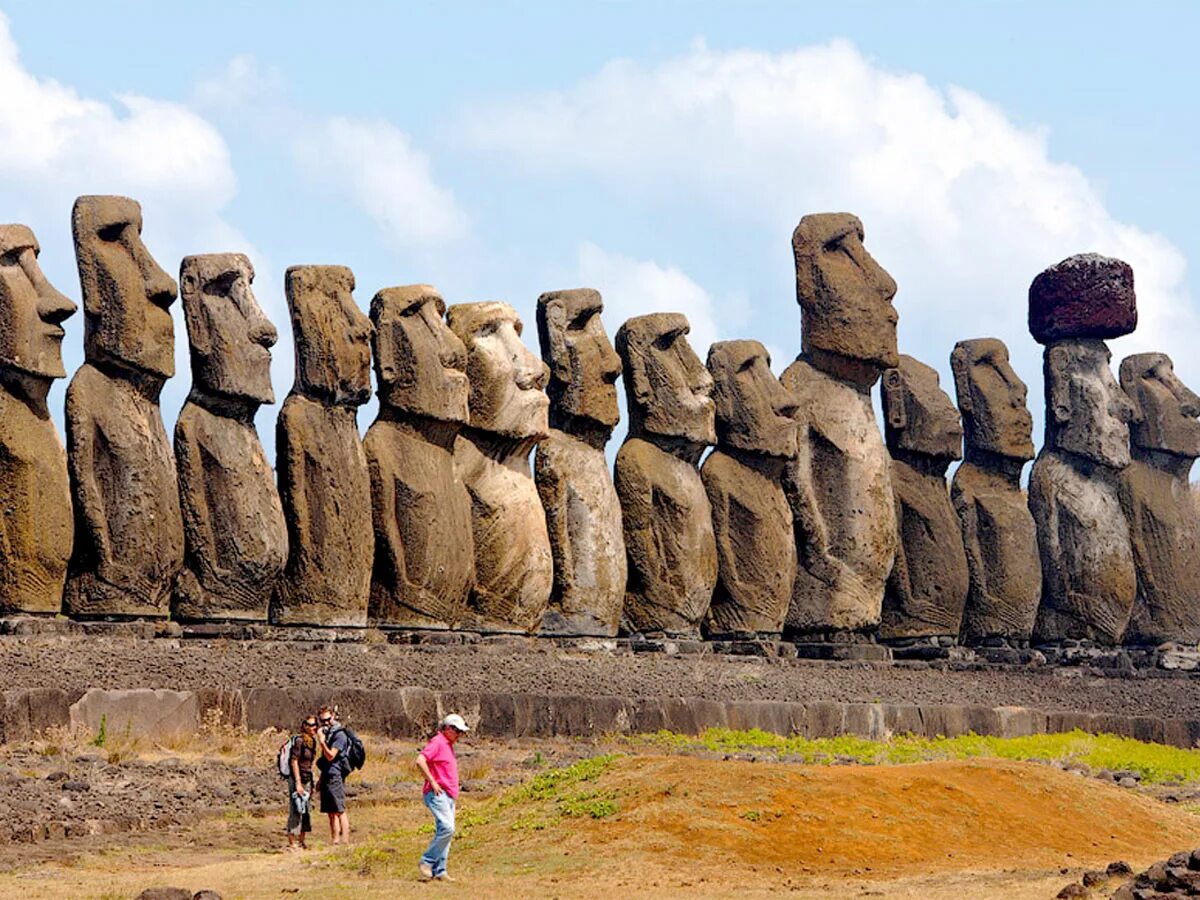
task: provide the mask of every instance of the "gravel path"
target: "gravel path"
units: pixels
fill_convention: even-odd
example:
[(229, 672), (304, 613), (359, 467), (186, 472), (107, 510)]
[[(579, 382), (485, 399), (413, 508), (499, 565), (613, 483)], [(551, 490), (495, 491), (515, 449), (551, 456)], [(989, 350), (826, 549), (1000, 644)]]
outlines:
[(609, 655), (544, 647), (528, 650), (491, 646), (441, 647), (376, 644), (313, 644), (297, 642), (181, 641), (83, 637), (0, 637), (0, 676), (5, 689), (56, 687), (68, 689), (145, 687), (182, 689), (287, 686), (308, 683), (339, 687), (384, 688), (406, 686), (500, 692), (638, 696), (692, 696), (716, 700), (759, 700), (928, 703), (965, 703), (992, 706), (1015, 705), (1045, 709), (1200, 719), (1200, 677), (1104, 678), (1073, 668), (962, 670), (717, 656)]

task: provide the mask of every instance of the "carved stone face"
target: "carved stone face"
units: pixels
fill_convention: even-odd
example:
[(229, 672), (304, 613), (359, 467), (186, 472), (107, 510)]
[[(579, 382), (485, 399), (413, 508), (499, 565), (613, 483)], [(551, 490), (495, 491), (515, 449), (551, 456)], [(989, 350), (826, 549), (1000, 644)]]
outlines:
[(293, 266), (286, 271), (285, 286), (291, 317), (295, 346), (297, 387), (300, 392), (338, 405), (358, 406), (370, 399), (371, 322), (356, 305), (352, 293), (355, 283), (351, 269), (341, 266)]
[(449, 422), (467, 423), (468, 419), (467, 351), (462, 341), (449, 329), (444, 320), (446, 304), (436, 289), (425, 284), (382, 289), (372, 300), (370, 315), (375, 328), (374, 356), (380, 404), (409, 413)]
[(797, 450), (796, 400), (771, 371), (769, 354), (760, 342), (748, 340), (716, 342), (709, 350), (707, 367), (714, 381), (713, 396), (716, 413), (716, 429), (720, 445), (783, 458), (795, 457)]
[(467, 375), (470, 385), (469, 403), (471, 428), (514, 438), (543, 438), (547, 435), (549, 401), (544, 389), (548, 380), (548, 368), (525, 347), (521, 339), (523, 326), (513, 307), (503, 302), (482, 302), (452, 305), (447, 313), (450, 329), (463, 341), (467, 351)]
[(208, 393), (268, 404), (275, 402), (270, 370), (271, 356), (270, 349), (278, 341), (278, 333), (261, 309), (252, 291), (254, 270), (246, 255), (230, 253), (184, 257), (180, 271), (180, 286), (190, 345), (193, 376), (196, 383)]
[(907, 355), (900, 355), (900, 366), (886, 371), (883, 377), (882, 397), (887, 445), (890, 452), (905, 451), (948, 461), (961, 458), (963, 430), (957, 410), (947, 394), (940, 389), (939, 377), (936, 370)]
[(804, 351), (819, 350), (887, 369), (898, 365), (897, 330), (898, 315), (891, 302), (897, 290), (896, 283), (863, 247), (864, 228), (857, 217), (845, 212), (804, 216), (795, 230), (793, 237), (798, 301), (802, 309), (802, 338)]
[(1113, 376), (1109, 366), (1110, 352), (1102, 340), (1077, 340), (1058, 343), (1048, 347), (1044, 358), (1047, 404), (1047, 445), (1076, 454), (1114, 468), (1123, 468), (1129, 464), (1129, 423), (1135, 418), (1135, 410)]
[(537, 321), (542, 358), (550, 367), (549, 393), (552, 399), (556, 416), (586, 418), (610, 429), (620, 421), (615, 383), (621, 372), (621, 362), (608, 338), (600, 317), (603, 307), (600, 292), (588, 289), (547, 292), (538, 298)]
[(175, 282), (157, 264), (141, 240), (142, 216), (139, 204), (128, 198), (113, 196), (81, 196), (74, 202), (72, 226), (85, 312), (85, 355), (89, 362), (113, 362), (163, 378), (174, 376), (174, 335), (170, 307), (177, 295)]
[(1146, 353), (1129, 356), (1122, 361), (1120, 368), (1120, 384), (1139, 414), (1131, 428), (1131, 438), (1134, 446), (1149, 450), (1156, 450), (1189, 458), (1200, 457), (1200, 398), (1183, 384), (1174, 373), (1172, 361), (1169, 356), (1159, 353)]
[(0, 225), (0, 366), (42, 379), (65, 377), (61, 348), (64, 331), (60, 324), (76, 312), (77, 306), (48, 282), (38, 263), (39, 245), (31, 230), (23, 225)]
[(954, 374), (958, 405), (965, 425), (966, 441), (969, 447), (1015, 459), (1026, 460), (1034, 458), (1035, 450), (1032, 438), (1033, 418), (1027, 407), (1027, 387), (1011, 367), (1006, 346), (998, 339), (985, 338), (958, 342), (951, 356), (951, 366)]
[(713, 379), (686, 339), (690, 327), (686, 317), (677, 313), (655, 313), (632, 318), (622, 325), (617, 334), (616, 349), (623, 362), (625, 387), (631, 419), (630, 435), (645, 433), (681, 438), (695, 444), (710, 445), (716, 443), (714, 403), (712, 399)]

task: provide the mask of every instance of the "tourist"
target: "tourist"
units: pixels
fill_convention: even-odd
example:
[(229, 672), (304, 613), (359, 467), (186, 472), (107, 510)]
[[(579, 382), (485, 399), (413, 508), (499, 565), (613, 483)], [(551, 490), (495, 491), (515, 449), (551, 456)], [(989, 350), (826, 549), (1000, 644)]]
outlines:
[(289, 850), (307, 849), (306, 837), (311, 831), (311, 801), (314, 785), (313, 768), (318, 746), (316, 736), (318, 724), (316, 717), (309, 715), (302, 721), (301, 733), (293, 738), (289, 758), (290, 774), (288, 780), (289, 813), (287, 826)]
[(429, 846), (419, 861), (419, 871), (424, 878), (452, 881), (446, 870), (451, 841), (455, 832), (456, 799), (459, 792), (459, 783), (457, 761), (453, 747), (460, 737), (470, 730), (459, 714), (449, 714), (443, 719), (437, 732), (416, 757), (416, 765), (424, 776), (423, 800), (435, 819), (436, 829)]
[(328, 815), (331, 840), (332, 844), (349, 843), (350, 828), (346, 811), (344, 780), (349, 771), (349, 761), (347, 757), (349, 738), (345, 731), (336, 720), (336, 710), (325, 705), (318, 713), (319, 726), (316, 734), (320, 755), (317, 761), (320, 811)]

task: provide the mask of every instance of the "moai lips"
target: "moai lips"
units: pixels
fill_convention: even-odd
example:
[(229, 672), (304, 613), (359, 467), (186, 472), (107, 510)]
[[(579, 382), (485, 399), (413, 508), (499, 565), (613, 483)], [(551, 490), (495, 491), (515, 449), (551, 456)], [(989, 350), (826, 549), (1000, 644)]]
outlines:
[(444, 323), (445, 303), (436, 289), (426, 284), (381, 289), (371, 301), (371, 319), (374, 326), (374, 361), (381, 407), (363, 442), (370, 472), (375, 539), (375, 557), (371, 585), (370, 619), (377, 624), (396, 627), (445, 628), (458, 626), (466, 617), (475, 568), (470, 495), (454, 463), (454, 441), (468, 418), (468, 389), (465, 345)]
[(743, 634), (780, 635), (791, 597), (797, 562), (791, 509), (782, 483), (787, 460), (796, 455), (796, 402), (771, 371), (769, 354), (759, 341), (721, 341), (711, 346), (706, 365), (713, 379), (718, 448), (706, 458), (701, 473), (711, 506), (718, 561), (718, 580), (705, 629), (713, 636)]
[(176, 619), (266, 621), (274, 587), (288, 557), (287, 530), (274, 476), (253, 423), (260, 404), (275, 402), (270, 375), (271, 352), (279, 334), (260, 308), (251, 288), (255, 272), (248, 258), (240, 253), (187, 256), (181, 264), (180, 287), (191, 352), (193, 386), (175, 427), (175, 451), (186, 540), (185, 566), (177, 582), (172, 610)]
[(544, 293), (537, 301), (537, 324), (542, 357), (549, 368), (550, 435), (538, 445), (535, 457), (535, 480), (544, 507), (554, 560), (554, 589), (541, 629), (543, 634), (613, 636), (617, 634), (625, 592), (627, 565), (619, 500), (603, 451), (619, 418), (615, 383), (622, 366), (601, 321), (602, 299), (597, 290), (579, 289)]
[(614, 480), (622, 511), (628, 570), (624, 615), (628, 630), (695, 636), (709, 608), (717, 578), (717, 552), (711, 519), (712, 511), (697, 465), (705, 448), (715, 442), (715, 408), (711, 396), (713, 380), (686, 340), (689, 324), (681, 314), (659, 313), (632, 318), (622, 325), (616, 336), (616, 349), (622, 360), (630, 423), (629, 433), (616, 457)]
[(794, 634), (871, 630), (879, 624), (884, 587), (893, 565), (897, 544), (897, 528), (888, 457), (868, 393), (884, 370), (898, 365), (896, 342), (897, 314), (891, 302), (897, 285), (863, 247), (863, 224), (851, 214), (805, 215), (793, 234), (797, 292), (802, 314), (802, 354), (783, 374), (781, 381), (795, 396), (799, 407), (798, 452), (786, 479), (796, 521), (799, 567), (785, 629)]
[(959, 521), (951, 502), (944, 475), (951, 461), (961, 458), (962, 429), (957, 409), (940, 387), (937, 371), (909, 356), (901, 354), (899, 366), (884, 373), (882, 393), (887, 445), (892, 457), (891, 477), (899, 529), (899, 548), (883, 601), (880, 636), (886, 639), (958, 635), (969, 586), (969, 576)]
[(1120, 260), (1089, 253), (1073, 256), (1045, 270), (1036, 277), (1030, 286), (1028, 323), (1030, 332), (1039, 343), (1048, 344), (1058, 340), (1115, 338), (1133, 332), (1138, 324), (1132, 267)]
[(965, 460), (955, 473), (950, 494), (960, 519), (970, 575), (970, 588), (960, 634), (964, 643), (973, 644), (992, 638), (1021, 642), (1030, 639), (1041, 594), (1042, 574), (1035, 524), (1019, 482), (1024, 463), (1033, 458), (1032, 417), (1027, 408), (1027, 388), (1011, 367), (1006, 346), (999, 340), (986, 338), (958, 342), (950, 358), (965, 435)]
[(59, 611), (72, 543), (72, 511), (66, 452), (47, 410), (47, 395), (53, 380), (65, 376), (61, 351), (64, 321), (77, 311), (75, 304), (49, 284), (38, 263), (39, 244), (28, 226), (0, 224), (0, 363), (0, 612), (55, 614)]
[(353, 301), (354, 275), (343, 266), (294, 266), (287, 270), (285, 282), (296, 352), (296, 383), (280, 411), (276, 435), (278, 485), (288, 527), (289, 557), (271, 603), (270, 618), (273, 623), (337, 626), (364, 626), (367, 618), (374, 545), (369, 471), (356, 421), (357, 407), (370, 397), (370, 322)]
[(553, 560), (545, 516), (529, 466), (529, 453), (547, 435), (549, 402), (544, 390), (548, 375), (545, 365), (527, 350), (521, 340), (522, 324), (513, 307), (499, 302), (453, 304), (448, 311), (448, 325), (466, 347), (470, 421), (455, 449), (456, 463), (471, 496), (476, 578), (471, 601), (476, 628), (487, 631), (529, 633), (538, 630), (553, 587)]
[(64, 599), (64, 611), (76, 617), (166, 616), (175, 579), (183, 565), (184, 536), (175, 466), (158, 402), (165, 380), (174, 374), (174, 340), (170, 307), (176, 296), (176, 284), (155, 262), (141, 240), (142, 213), (137, 202), (123, 197), (83, 196), (75, 202), (72, 224), (85, 313), (85, 363), (71, 380), (66, 399), (68, 456), (75, 513), (75, 540)]
[(1155, 645), (1172, 640), (1192, 644), (1200, 640), (1200, 514), (1189, 486), (1189, 473), (1200, 452), (1200, 398), (1179, 381), (1170, 358), (1162, 353), (1142, 353), (1125, 358), (1120, 365), (1120, 383), (1137, 411), (1131, 431), (1133, 459), (1120, 475), (1120, 498), (1129, 526), (1134, 558), (1138, 572), (1137, 593), (1126, 638), (1126, 642)]

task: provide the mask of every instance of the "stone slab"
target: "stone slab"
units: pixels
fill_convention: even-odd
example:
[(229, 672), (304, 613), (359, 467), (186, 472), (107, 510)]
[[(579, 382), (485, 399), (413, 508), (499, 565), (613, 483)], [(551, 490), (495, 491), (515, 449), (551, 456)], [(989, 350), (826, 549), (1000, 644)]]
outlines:
[(155, 739), (198, 732), (201, 725), (201, 706), (199, 696), (194, 692), (163, 689), (142, 689), (120, 690), (90, 689), (69, 708), (70, 726), (97, 734), (102, 726), (109, 735), (125, 735)]

